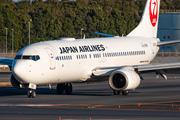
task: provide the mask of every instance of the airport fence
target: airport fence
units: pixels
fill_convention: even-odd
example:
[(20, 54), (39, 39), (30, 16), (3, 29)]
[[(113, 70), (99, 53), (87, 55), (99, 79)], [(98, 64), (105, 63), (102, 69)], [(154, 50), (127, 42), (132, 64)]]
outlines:
[(156, 56), (157, 57), (180, 57), (180, 52), (158, 52)]
[(180, 13), (180, 9), (171, 9), (173, 10), (169, 9), (160, 9), (160, 14), (173, 13)]
[(14, 59), (17, 53), (12, 53), (14, 54), (10, 53), (0, 53), (0, 57), (11, 58), (13, 58)]

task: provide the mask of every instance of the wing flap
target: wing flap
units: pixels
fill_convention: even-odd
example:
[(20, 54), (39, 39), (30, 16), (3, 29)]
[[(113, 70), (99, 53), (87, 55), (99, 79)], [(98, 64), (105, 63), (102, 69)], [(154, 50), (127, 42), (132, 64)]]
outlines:
[(164, 63), (154, 64), (150, 64), (139, 66), (137, 66), (138, 71), (140, 72), (153, 71), (164, 70), (168, 71), (173, 70), (177, 69), (176, 70), (180, 69), (180, 62), (175, 62), (177, 63)]

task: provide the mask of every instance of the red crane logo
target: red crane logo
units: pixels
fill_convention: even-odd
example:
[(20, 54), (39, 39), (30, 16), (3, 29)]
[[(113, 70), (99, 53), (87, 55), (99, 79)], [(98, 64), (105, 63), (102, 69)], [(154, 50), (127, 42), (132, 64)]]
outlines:
[(150, 0), (149, 10), (150, 20), (151, 23), (154, 28), (157, 22), (158, 12), (158, 1), (156, 0)]

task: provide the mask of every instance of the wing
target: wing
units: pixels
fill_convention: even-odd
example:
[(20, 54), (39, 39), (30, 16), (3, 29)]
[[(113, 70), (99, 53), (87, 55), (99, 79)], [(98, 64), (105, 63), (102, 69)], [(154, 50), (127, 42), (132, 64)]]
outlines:
[(160, 74), (164, 79), (168, 79), (167, 78), (166, 76), (165, 73), (169, 73), (173, 72), (180, 71), (180, 62), (175, 62), (177, 63), (165, 63), (149, 64), (145, 65), (129, 66), (124, 66), (114, 67), (98, 68), (93, 69), (92, 72), (93, 76), (102, 77), (109, 76), (114, 72), (118, 70), (124, 69), (128, 69), (134, 71), (140, 75), (141, 74), (151, 72), (156, 72), (156, 74)]
[(12, 66), (12, 64), (14, 60), (15, 59), (8, 58), (0, 57), (0, 64), (11, 66)]

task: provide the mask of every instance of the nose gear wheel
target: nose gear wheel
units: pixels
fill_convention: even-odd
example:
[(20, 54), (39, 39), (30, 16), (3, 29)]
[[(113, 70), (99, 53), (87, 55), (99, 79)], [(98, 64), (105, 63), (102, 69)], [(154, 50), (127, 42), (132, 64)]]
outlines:
[(27, 93), (27, 97), (30, 98), (35, 98), (36, 96), (36, 92), (33, 90), (29, 90)]

